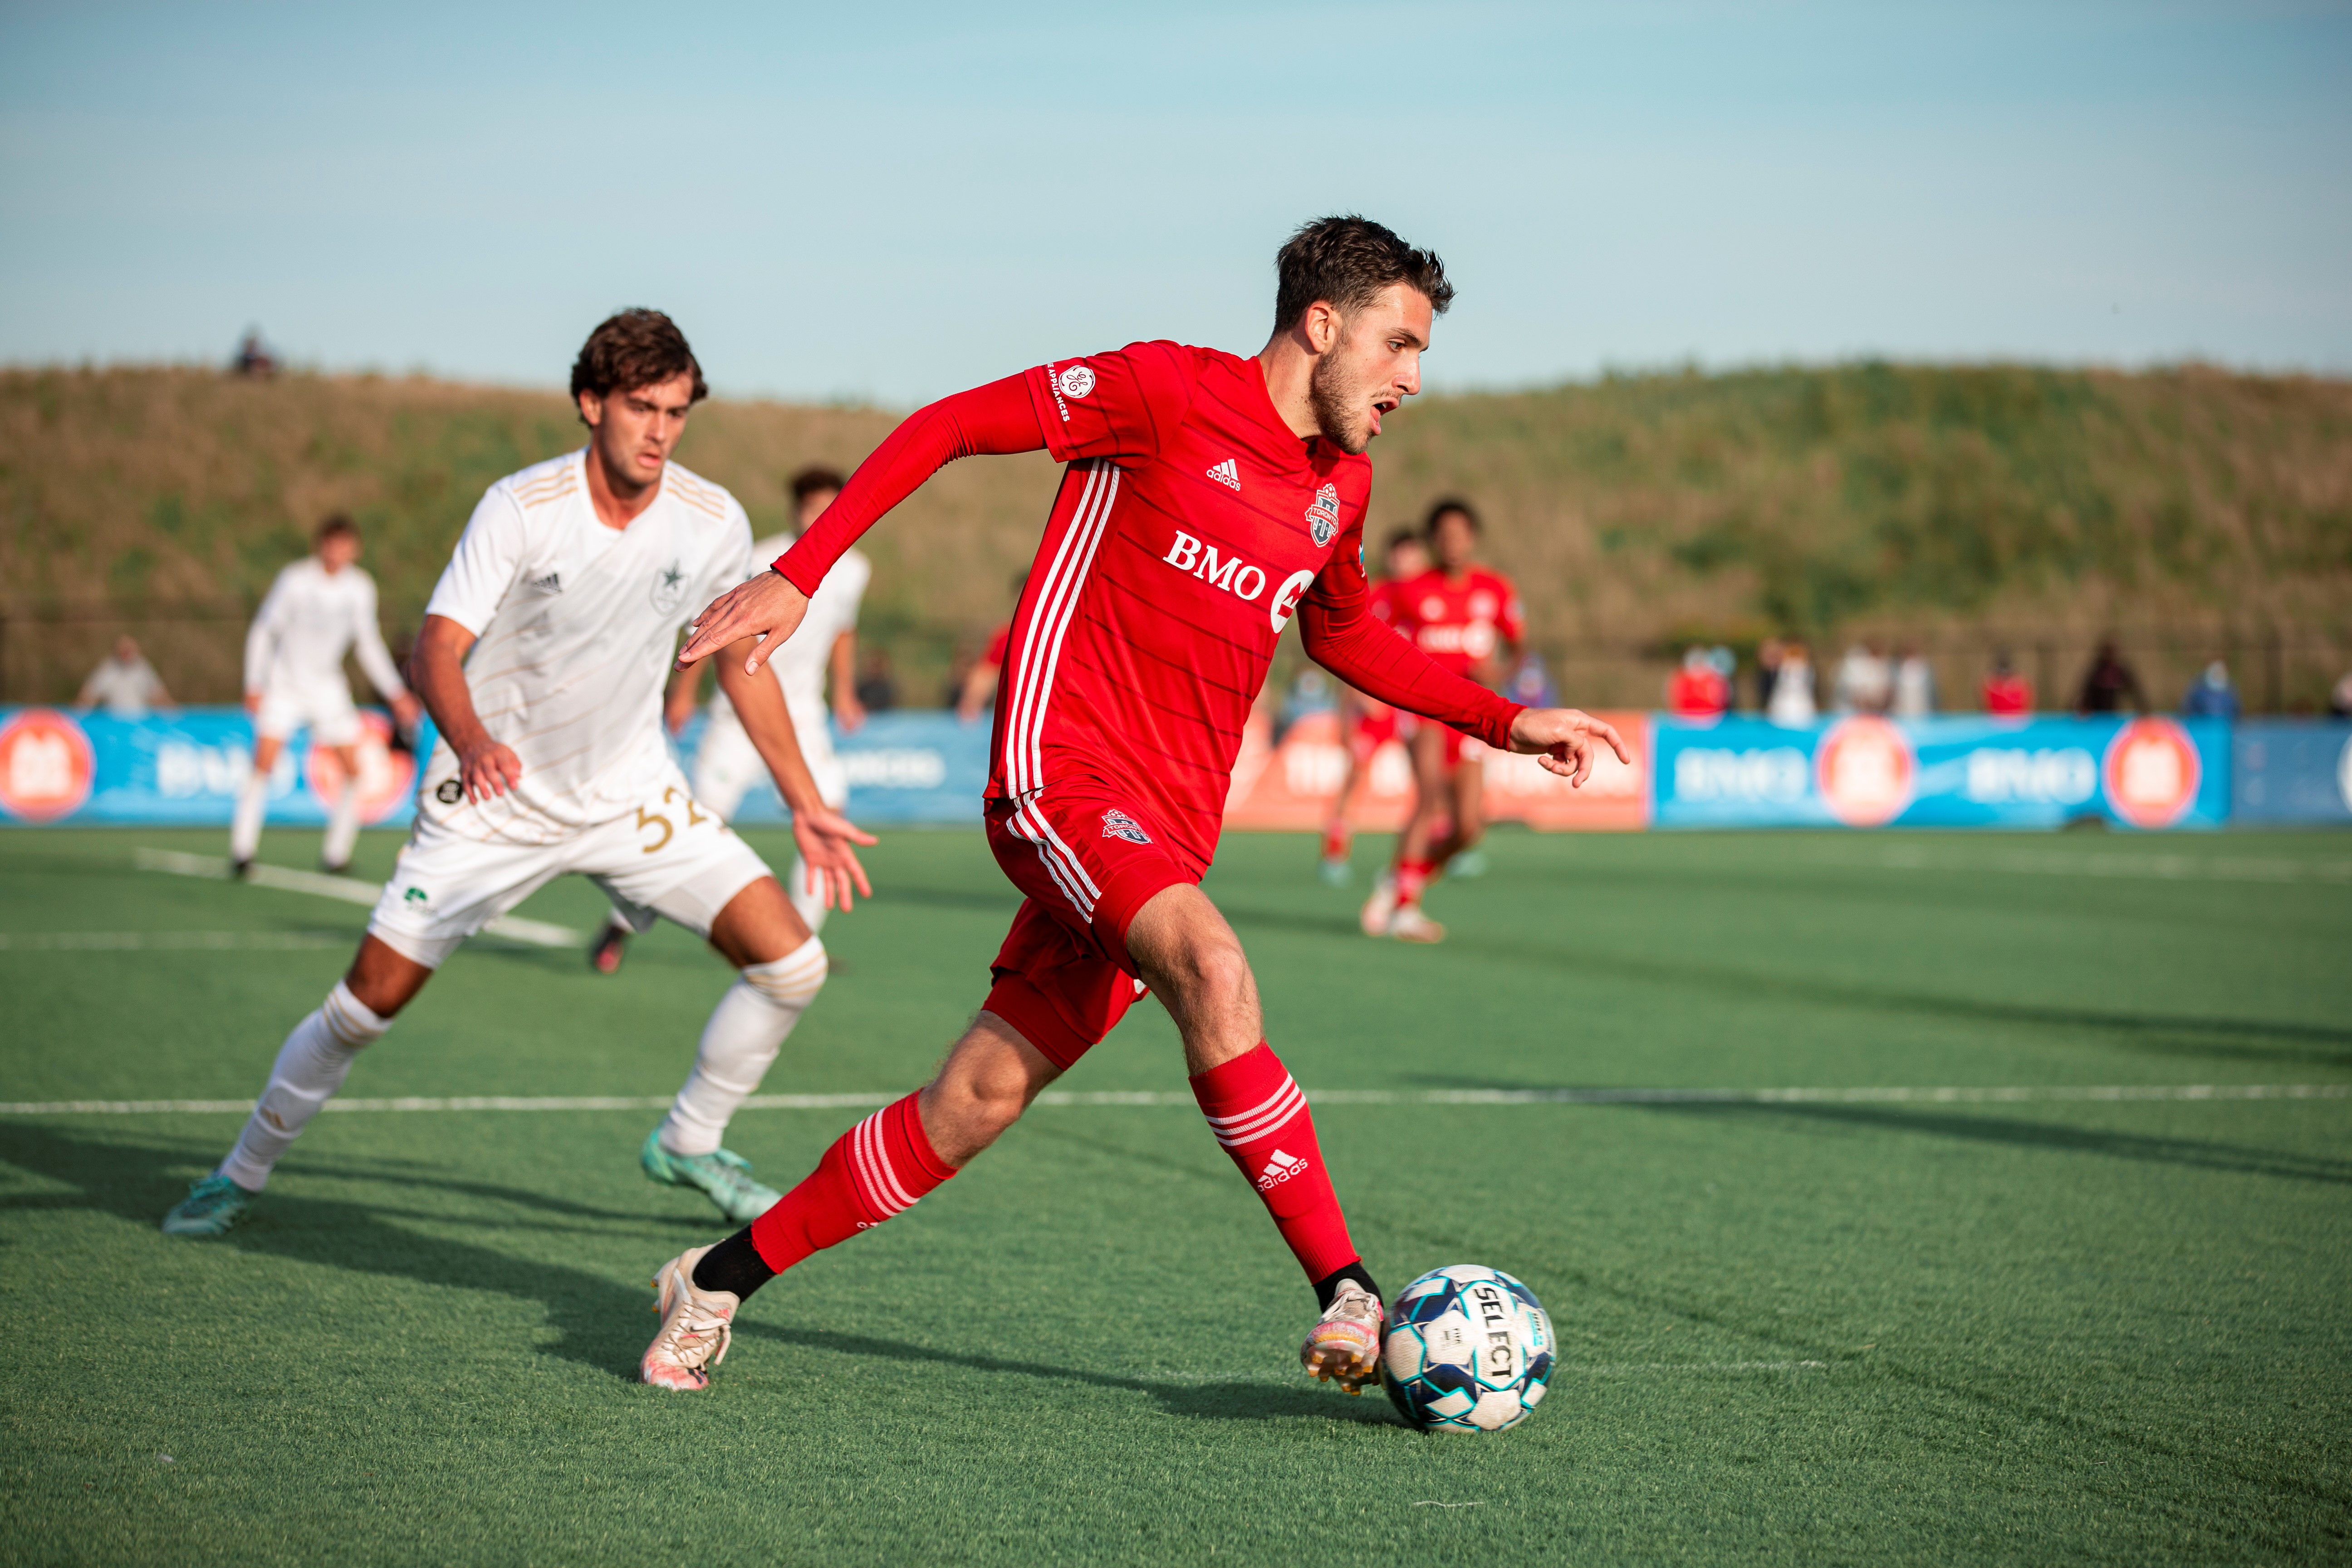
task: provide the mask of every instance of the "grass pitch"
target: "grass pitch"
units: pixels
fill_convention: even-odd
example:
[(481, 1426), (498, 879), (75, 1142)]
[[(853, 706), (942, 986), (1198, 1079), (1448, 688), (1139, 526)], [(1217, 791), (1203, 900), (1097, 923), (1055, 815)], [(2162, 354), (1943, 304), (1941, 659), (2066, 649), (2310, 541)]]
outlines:
[[(1491, 1262), (1535, 1287), (1564, 1342), (1549, 1400), (1523, 1429), (1491, 1439), (1413, 1435), (1385, 1406), (1306, 1384), (1292, 1358), (1311, 1302), (1250, 1191), (1182, 1106), (1047, 1105), (919, 1208), (805, 1265), (754, 1300), (710, 1393), (667, 1396), (634, 1384), (656, 1263), (726, 1228), (696, 1195), (648, 1185), (633, 1159), (657, 1111), (331, 1113), (314, 1123), (246, 1226), (216, 1244), (165, 1239), (155, 1221), (235, 1136), (236, 1114), (0, 1115), (1, 1517), (9, 1561), (1357, 1562), (1409, 1559), (1863, 1562), (2341, 1560), (2352, 1548), (2352, 1099), (2066, 1100), (2092, 1087), (2352, 1084), (2352, 844), (2340, 837), (1504, 837), (1487, 876), (1432, 895), (1454, 940), (1419, 950), (1356, 936), (1352, 897), (1317, 886), (1307, 840), (1236, 837), (1210, 883), (1258, 965), (1273, 1039), (1303, 1085), (1406, 1096), (1320, 1110), (1323, 1142), (1368, 1261), (1391, 1288), (1440, 1263)], [(211, 833), (21, 832), (0, 836), (0, 1100), (242, 1099), (343, 966), (365, 911), (299, 895), (133, 870), (136, 846), (219, 852)], [(604, 981), (572, 954), (485, 942), (461, 953), (352, 1073), (350, 1096), (667, 1095), (727, 973), (691, 940), (664, 927)], [(825, 932), (841, 968), (769, 1078), (769, 1091), (894, 1092), (917, 1083), (978, 1001), (1013, 900), (976, 833), (893, 834), (870, 859), (882, 897)], [(1415, 1104), (1433, 1091), (1611, 1087), (2021, 1088), (2022, 1100)], [(1173, 1030), (1148, 1005), (1064, 1082), (1074, 1090), (1183, 1089)], [(787, 1185), (859, 1111), (747, 1110), (729, 1142)], [(522, 912), (586, 928), (597, 900), (571, 880)], [(273, 833), (265, 853), (299, 865), (313, 837)], [(383, 872), (395, 841), (370, 835), (362, 864)]]

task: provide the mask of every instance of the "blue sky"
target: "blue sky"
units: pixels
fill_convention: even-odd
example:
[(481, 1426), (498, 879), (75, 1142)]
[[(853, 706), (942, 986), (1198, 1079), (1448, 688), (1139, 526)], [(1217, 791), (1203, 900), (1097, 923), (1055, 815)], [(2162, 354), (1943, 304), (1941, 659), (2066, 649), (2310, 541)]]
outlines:
[(2136, 364), (2192, 357), (2270, 368), (2352, 372), (2352, 7), (2257, 5), (1648, 5), (640, 6), (28, 5), (7, 0), (0, 29), (0, 362), (218, 360), (249, 322), (300, 363), (539, 384), (559, 384), (584, 331), (615, 305), (654, 303), (679, 317), (722, 394), (917, 401), (1049, 357), (1160, 335), (1253, 352), (1267, 333), (1273, 248), (1306, 216), (1362, 209), (1444, 254), (1462, 291), (1426, 368), (1436, 386), (1514, 386), (1689, 361), (1710, 366), (1864, 355)]

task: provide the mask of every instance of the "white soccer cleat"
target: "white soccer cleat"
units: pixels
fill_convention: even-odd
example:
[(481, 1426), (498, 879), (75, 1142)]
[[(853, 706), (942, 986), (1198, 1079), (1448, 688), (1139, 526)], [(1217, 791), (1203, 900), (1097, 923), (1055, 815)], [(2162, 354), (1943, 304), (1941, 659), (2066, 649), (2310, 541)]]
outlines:
[(1334, 1382), (1349, 1394), (1358, 1394), (1378, 1376), (1385, 1317), (1381, 1303), (1357, 1281), (1343, 1280), (1332, 1302), (1306, 1338), (1300, 1352), (1302, 1363), (1314, 1378)]
[(700, 1390), (709, 1384), (709, 1369), (722, 1362), (730, 1344), (732, 1317), (740, 1307), (740, 1299), (731, 1292), (698, 1290), (692, 1285), (692, 1270), (710, 1247), (707, 1246), (688, 1250), (664, 1266), (653, 1282), (658, 1293), (655, 1309), (662, 1317), (662, 1327), (641, 1361), (641, 1380), (649, 1385), (682, 1391)]
[(1366, 936), (1378, 937), (1389, 934), (1390, 922), (1398, 907), (1396, 881), (1391, 872), (1382, 872), (1359, 915), (1360, 928)]
[(1394, 910), (1386, 925), (1386, 934), (1400, 941), (1421, 943), (1435, 943), (1444, 941), (1447, 931), (1444, 925), (1430, 919), (1418, 905), (1402, 905)]

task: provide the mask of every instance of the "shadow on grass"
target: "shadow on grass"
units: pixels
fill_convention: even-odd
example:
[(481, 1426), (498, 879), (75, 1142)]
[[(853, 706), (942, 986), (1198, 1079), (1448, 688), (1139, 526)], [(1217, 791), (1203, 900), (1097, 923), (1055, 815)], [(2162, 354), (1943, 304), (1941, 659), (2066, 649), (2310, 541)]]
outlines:
[[(0, 1210), (84, 1208), (147, 1227), (158, 1247), (215, 1247), (437, 1286), (488, 1291), (542, 1304), (557, 1338), (531, 1349), (624, 1378), (632, 1378), (646, 1337), (650, 1292), (569, 1268), (430, 1235), (391, 1223), (393, 1212), (355, 1203), (272, 1191), (229, 1237), (217, 1242), (163, 1237), (156, 1228), (163, 1213), (185, 1193), (185, 1167), (215, 1158), (217, 1145), (138, 1142), (77, 1136), (44, 1125), (0, 1124), (0, 1161), (78, 1189), (74, 1194), (38, 1194), (0, 1202)], [(386, 1174), (373, 1178), (408, 1186), (498, 1197), (541, 1211), (641, 1224), (659, 1216), (619, 1215), (519, 1189)], [(448, 1215), (421, 1215), (427, 1224), (464, 1223)], [(574, 1229), (519, 1222), (503, 1228)], [(693, 1220), (698, 1234), (711, 1233), (713, 1221)]]
[[(2079, 1030), (2106, 1034), (2125, 1049), (2168, 1056), (2352, 1067), (2352, 1028), (2339, 1025), (2116, 1011), (1899, 991), (1679, 959), (1665, 961), (1632, 954), (1594, 952), (1505, 937), (1480, 935), (1448, 946), (1466, 956), (1526, 963), (1604, 980), (1631, 980), (1686, 989), (1702, 989), (1748, 1004), (1780, 1001), (2049, 1030)], [(1234, 925), (1342, 935), (1358, 943), (1362, 940), (1351, 920), (1221, 905)]]
[(2326, 1184), (2352, 1185), (2352, 1161), (2201, 1141), (2115, 1132), (1999, 1116), (1919, 1110), (1875, 1106), (1777, 1103), (1773, 1104), (1643, 1104), (1633, 1109), (1682, 1115), (1741, 1118), (1775, 1117), (2031, 1148), (2095, 1154), (2128, 1160)]
[(958, 1352), (911, 1342), (821, 1330), (738, 1321), (737, 1333), (858, 1358), (950, 1365), (998, 1375), (1024, 1376), (1150, 1394), (1171, 1415), (1198, 1419), (1263, 1421), (1306, 1418), (1405, 1428), (1384, 1401), (1370, 1395), (1349, 1398), (1331, 1389), (1294, 1384), (1243, 1383), (1197, 1384), (1125, 1375), (995, 1356)]

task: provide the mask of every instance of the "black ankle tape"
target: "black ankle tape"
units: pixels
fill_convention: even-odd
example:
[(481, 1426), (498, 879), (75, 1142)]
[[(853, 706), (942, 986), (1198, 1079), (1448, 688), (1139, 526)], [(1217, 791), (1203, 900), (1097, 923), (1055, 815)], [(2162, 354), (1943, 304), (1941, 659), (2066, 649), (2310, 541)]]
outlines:
[(745, 1300), (777, 1275), (766, 1263), (752, 1243), (749, 1226), (711, 1247), (696, 1264), (691, 1278), (696, 1289), (723, 1291)]
[[(1385, 1299), (1361, 1261), (1358, 1260), (1315, 1282), (1314, 1287), (1318, 1299), (1318, 1310), (1328, 1310), (1342, 1283), (1351, 1279), (1385, 1304)], [(698, 1271), (697, 1284), (700, 1283)]]

